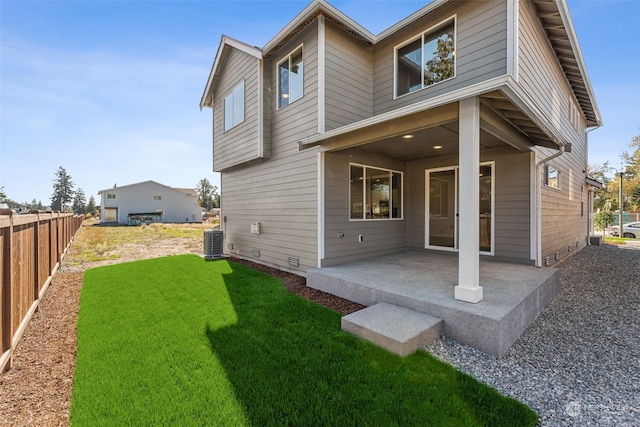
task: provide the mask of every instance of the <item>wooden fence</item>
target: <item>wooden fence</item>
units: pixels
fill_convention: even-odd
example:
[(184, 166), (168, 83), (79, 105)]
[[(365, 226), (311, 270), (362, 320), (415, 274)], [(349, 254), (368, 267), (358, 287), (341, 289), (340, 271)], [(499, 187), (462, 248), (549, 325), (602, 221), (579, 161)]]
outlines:
[(0, 276), (2, 280), (0, 291), (0, 309), (1, 313), (0, 324), (0, 373), (11, 367), (12, 351), (16, 346), (60, 264), (74, 236), (82, 224), (83, 217), (67, 213), (44, 213), (16, 215), (4, 209), (0, 214)]

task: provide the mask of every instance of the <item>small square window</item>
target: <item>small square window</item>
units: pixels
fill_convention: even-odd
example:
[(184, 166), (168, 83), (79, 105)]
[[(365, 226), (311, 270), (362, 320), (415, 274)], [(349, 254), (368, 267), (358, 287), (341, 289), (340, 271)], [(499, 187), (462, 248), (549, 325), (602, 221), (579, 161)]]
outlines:
[(161, 201), (161, 195), (154, 195), (153, 198), (154, 201)]
[(560, 171), (551, 166), (547, 165), (545, 167), (545, 185), (551, 188), (560, 189)]
[(116, 194), (112, 193), (107, 193), (107, 199), (116, 199)]

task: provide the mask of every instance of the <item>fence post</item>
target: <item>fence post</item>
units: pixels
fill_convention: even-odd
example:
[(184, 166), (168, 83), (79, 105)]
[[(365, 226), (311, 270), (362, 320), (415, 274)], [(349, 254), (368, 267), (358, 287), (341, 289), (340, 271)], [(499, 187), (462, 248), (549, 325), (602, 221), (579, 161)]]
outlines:
[(13, 329), (11, 321), (12, 319), (12, 296), (11, 292), (12, 288), (12, 256), (13, 224), (13, 211), (5, 212), (1, 213), (9, 215), (9, 225), (6, 230), (6, 234), (3, 240), (4, 244), (2, 250), (3, 257), (2, 260), (3, 265), (2, 270), (2, 287), (0, 290), (3, 294), (2, 303), (2, 320), (3, 324), (2, 331), (2, 347), (3, 351), (0, 355), (4, 354), (5, 351), (9, 351), (9, 356), (4, 367), (0, 366), (4, 370), (11, 368), (12, 350), (12, 341)]

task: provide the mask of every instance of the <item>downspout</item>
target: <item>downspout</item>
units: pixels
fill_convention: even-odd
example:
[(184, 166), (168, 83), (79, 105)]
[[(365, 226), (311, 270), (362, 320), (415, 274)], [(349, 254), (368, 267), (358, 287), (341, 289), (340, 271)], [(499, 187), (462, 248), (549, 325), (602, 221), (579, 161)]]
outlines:
[[(587, 205), (588, 209), (587, 218), (587, 223), (586, 244), (591, 246), (591, 238), (590, 240), (593, 217), (592, 218), (593, 212), (593, 190), (589, 189), (587, 193), (588, 202)], [(600, 125), (592, 128), (585, 131), (585, 143), (587, 155), (585, 167), (585, 177), (587, 176), (588, 168), (588, 134), (592, 131), (600, 128)]]
[(541, 196), (540, 167), (541, 166), (551, 160), (560, 156), (566, 152), (570, 152), (571, 148), (571, 144), (567, 143), (560, 143), (559, 151), (537, 162), (535, 167), (536, 183), (536, 229), (536, 266), (541, 267), (542, 265), (542, 258), (541, 236), (542, 232), (541, 227)]

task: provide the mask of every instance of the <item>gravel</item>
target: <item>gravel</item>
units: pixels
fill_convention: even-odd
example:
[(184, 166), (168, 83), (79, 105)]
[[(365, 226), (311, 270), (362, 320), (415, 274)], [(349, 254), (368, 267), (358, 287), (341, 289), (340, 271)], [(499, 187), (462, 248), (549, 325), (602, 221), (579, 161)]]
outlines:
[(603, 245), (587, 247), (559, 265), (561, 292), (500, 360), (463, 344), (444, 337), (427, 348), (432, 354), (500, 391), (527, 404), (540, 415), (540, 426), (640, 426), (640, 241), (626, 246)]

